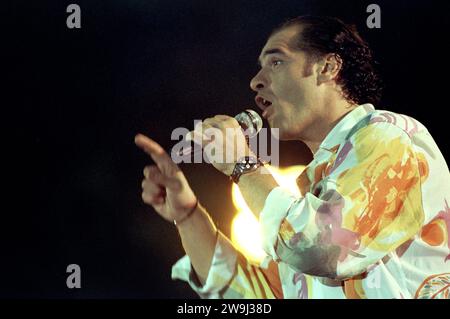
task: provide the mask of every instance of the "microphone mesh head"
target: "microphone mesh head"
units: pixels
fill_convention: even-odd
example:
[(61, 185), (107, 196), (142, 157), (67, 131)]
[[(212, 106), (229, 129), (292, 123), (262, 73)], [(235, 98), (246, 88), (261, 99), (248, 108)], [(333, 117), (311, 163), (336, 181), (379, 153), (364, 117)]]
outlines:
[(258, 134), (258, 133), (261, 129), (263, 125), (262, 119), (261, 118), (258, 113), (253, 110), (249, 109), (248, 109), (244, 111), (235, 116), (235, 118), (245, 131), (246, 129), (249, 137), (252, 137)]

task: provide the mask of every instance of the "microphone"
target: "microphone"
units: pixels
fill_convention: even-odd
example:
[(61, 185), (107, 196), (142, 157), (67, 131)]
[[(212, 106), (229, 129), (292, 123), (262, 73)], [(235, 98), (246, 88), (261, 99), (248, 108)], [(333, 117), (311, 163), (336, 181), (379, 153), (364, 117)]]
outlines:
[[(262, 120), (258, 113), (250, 109), (248, 109), (238, 114), (234, 117), (237, 121), (243, 130), (246, 134), (247, 139), (256, 136), (262, 128), (263, 124)], [(184, 156), (189, 155), (193, 152), (193, 148), (191, 146), (182, 149), (178, 153), (179, 156)]]

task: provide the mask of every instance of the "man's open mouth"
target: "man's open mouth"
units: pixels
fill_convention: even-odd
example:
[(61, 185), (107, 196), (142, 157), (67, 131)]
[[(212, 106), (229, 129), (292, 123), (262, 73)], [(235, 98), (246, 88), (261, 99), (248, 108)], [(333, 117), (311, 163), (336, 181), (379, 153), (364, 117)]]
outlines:
[(257, 96), (255, 99), (255, 101), (259, 108), (264, 111), (265, 109), (271, 105), (272, 105), (272, 102), (260, 96)]

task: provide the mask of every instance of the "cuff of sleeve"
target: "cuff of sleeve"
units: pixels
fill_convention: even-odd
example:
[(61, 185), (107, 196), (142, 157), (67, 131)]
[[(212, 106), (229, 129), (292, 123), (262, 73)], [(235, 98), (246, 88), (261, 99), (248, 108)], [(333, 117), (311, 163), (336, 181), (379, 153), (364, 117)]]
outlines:
[(279, 186), (273, 189), (269, 194), (266, 199), (264, 207), (259, 216), (259, 221), (261, 232), (263, 249), (267, 254), (271, 256), (273, 260), (278, 261), (279, 259), (275, 248), (280, 227), (283, 220), (288, 214), (290, 208), (297, 198), (288, 190)]
[(202, 298), (216, 299), (220, 298), (220, 294), (224, 288), (228, 285), (232, 278), (236, 268), (237, 252), (229, 240), (219, 231), (212, 261), (205, 284), (203, 287), (199, 281), (191, 264), (189, 256), (186, 255), (176, 262), (172, 268), (171, 278), (174, 280), (179, 279), (187, 282), (194, 291)]

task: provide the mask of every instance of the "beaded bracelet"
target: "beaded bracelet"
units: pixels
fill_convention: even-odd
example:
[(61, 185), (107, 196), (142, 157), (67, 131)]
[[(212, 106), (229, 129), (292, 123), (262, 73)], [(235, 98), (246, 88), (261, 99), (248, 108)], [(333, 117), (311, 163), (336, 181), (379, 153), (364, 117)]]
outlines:
[(175, 226), (179, 225), (190, 217), (195, 211), (198, 206), (199, 202), (197, 198), (194, 206), (182, 219), (178, 221), (174, 219), (173, 222), (173, 223)]

